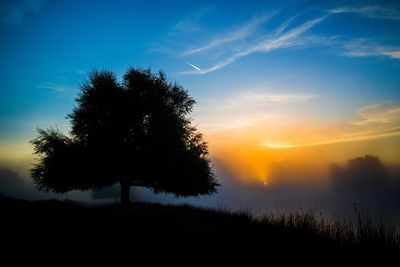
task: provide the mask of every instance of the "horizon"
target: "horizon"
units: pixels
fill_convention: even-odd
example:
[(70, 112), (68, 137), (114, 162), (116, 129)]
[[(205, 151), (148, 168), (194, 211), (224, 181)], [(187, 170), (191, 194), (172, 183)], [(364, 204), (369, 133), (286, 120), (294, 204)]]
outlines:
[[(66, 134), (71, 129), (66, 117), (73, 109), (80, 85), (84, 83), (91, 70), (112, 70), (120, 80), (128, 67), (150, 68), (154, 71), (163, 71), (171, 81), (179, 82), (197, 102), (190, 116), (208, 143), (211, 158), (221, 185), (219, 196), (179, 200), (185, 203), (216, 206), (226, 205), (239, 209), (247, 205), (268, 211), (277, 203), (292, 208), (303, 204), (329, 206), (334, 198), (325, 191), (332, 186), (332, 164), (338, 164), (344, 168), (348, 161), (368, 155), (376, 157), (389, 171), (385, 189), (397, 191), (400, 184), (400, 34), (400, 3), (396, 1), (336, 1), (327, 3), (322, 1), (281, 1), (277, 3), (230, 1), (150, 1), (146, 2), (108, 1), (60, 1), (28, 0), (24, 1), (1, 1), (0, 6), (1, 59), (0, 66), (0, 169), (7, 169), (17, 172), (18, 176), (8, 174), (5, 179), (21, 179), (23, 184), (30, 184), (29, 170), (36, 161), (30, 141), (37, 135), (36, 128), (57, 127)], [(134, 189), (138, 199), (173, 202), (177, 201), (166, 195), (157, 196)], [(373, 202), (377, 199), (386, 205), (380, 192), (361, 199)], [(400, 207), (394, 203), (390, 210), (395, 216)], [(354, 197), (343, 197), (350, 209)], [(38, 198), (45, 198), (45, 194), (31, 193)], [(28, 194), (22, 190), (19, 195)]]

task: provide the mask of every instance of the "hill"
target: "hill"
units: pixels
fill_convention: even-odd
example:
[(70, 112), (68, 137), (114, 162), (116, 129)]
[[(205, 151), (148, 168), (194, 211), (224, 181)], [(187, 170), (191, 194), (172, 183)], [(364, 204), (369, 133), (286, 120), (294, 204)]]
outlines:
[(195, 252), (200, 258), (205, 257), (228, 255), (238, 257), (253, 255), (272, 257), (280, 255), (319, 255), (328, 255), (336, 257), (360, 257), (364, 259), (383, 256), (387, 259), (393, 258), (398, 260), (399, 252), (399, 239), (393, 229), (373, 224), (360, 215), (358, 224), (332, 223), (316, 219), (311, 212), (276, 216), (270, 215), (259, 218), (254, 218), (246, 212), (233, 212), (200, 208), (184, 205), (179, 206), (144, 203), (118, 204), (95, 206), (69, 201), (48, 200), (44, 201), (33, 201), (19, 200), (1, 195), (0, 204), (2, 217), (1, 224), (3, 245), (11, 252), (24, 250), (41, 254), (45, 251), (49, 253), (89, 254), (94, 251), (98, 254), (102, 252), (110, 254), (123, 251), (137, 255), (140, 251), (153, 252), (155, 256), (164, 251), (172, 255), (184, 255)]

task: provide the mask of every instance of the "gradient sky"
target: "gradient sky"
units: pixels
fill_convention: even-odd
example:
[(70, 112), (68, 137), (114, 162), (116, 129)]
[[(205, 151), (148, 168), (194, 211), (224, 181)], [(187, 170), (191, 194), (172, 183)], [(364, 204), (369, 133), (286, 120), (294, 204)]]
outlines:
[(110, 69), (120, 77), (128, 67), (151, 67), (153, 71), (163, 70), (172, 79), (183, 85), (198, 102), (192, 115), (195, 123), (209, 141), (212, 158), (222, 159), (237, 167), (237, 162), (242, 163), (235, 170), (244, 180), (253, 178), (260, 183), (269, 182), (267, 169), (280, 162), (291, 161), (294, 166), (306, 165), (302, 161), (344, 161), (352, 157), (365, 154), (375, 154), (388, 163), (400, 164), (400, 30), (400, 3), (396, 1), (186, 1), (175, 0), (155, 1), (56, 1), (32, 0), (10, 1), (0, 0), (0, 165), (13, 167), (26, 174), (33, 158), (29, 140), (35, 136), (36, 127), (49, 127), (53, 125), (66, 132), (69, 128), (66, 116), (72, 109), (79, 86), (87, 77), (89, 71), (95, 69)]

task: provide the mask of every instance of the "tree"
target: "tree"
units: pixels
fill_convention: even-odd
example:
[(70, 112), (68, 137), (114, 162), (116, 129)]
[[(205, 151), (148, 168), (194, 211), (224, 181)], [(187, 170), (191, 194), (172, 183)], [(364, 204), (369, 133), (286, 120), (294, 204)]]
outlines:
[(77, 105), (68, 116), (72, 129), (68, 137), (56, 129), (38, 129), (38, 136), (30, 142), (34, 145), (34, 153), (39, 156), (39, 161), (31, 171), (32, 178), (40, 190), (58, 192), (67, 192), (73, 190), (86, 190), (103, 188), (119, 182), (121, 189), (121, 203), (129, 203), (129, 191), (131, 186), (137, 185), (151, 188), (155, 192), (166, 192), (181, 196), (195, 196), (214, 193), (218, 184), (210, 166), (207, 144), (202, 136), (192, 124), (189, 115), (195, 102), (179, 84), (168, 81), (164, 73), (153, 74), (149, 69), (144, 70), (131, 68), (125, 73), (121, 83), (111, 71), (95, 71), (90, 74), (88, 80), (81, 85), (80, 93), (76, 99)]

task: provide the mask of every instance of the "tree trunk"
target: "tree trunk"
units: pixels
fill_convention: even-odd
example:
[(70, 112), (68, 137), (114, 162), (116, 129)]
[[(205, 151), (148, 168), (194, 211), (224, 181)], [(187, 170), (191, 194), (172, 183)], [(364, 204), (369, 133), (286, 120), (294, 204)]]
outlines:
[(121, 196), (120, 194), (121, 200), (121, 204), (126, 204), (130, 203), (130, 184), (125, 182), (120, 182), (121, 192)]

